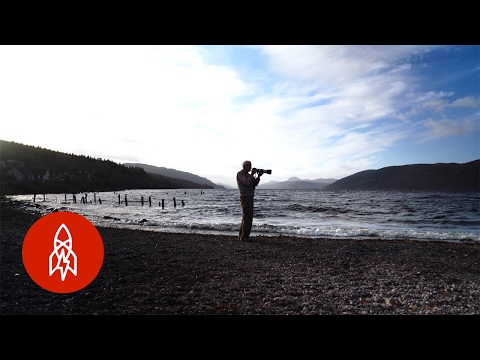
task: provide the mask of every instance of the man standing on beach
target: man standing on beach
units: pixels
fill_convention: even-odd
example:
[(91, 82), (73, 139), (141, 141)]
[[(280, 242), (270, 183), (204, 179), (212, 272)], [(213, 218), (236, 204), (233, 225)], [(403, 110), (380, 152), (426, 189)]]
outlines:
[(252, 169), (251, 161), (243, 161), (242, 170), (238, 172), (236, 177), (238, 188), (240, 195), (240, 202), (242, 209), (242, 220), (239, 232), (239, 241), (250, 242), (252, 241), (249, 237), (251, 230), (253, 219), (253, 205), (254, 191), (260, 180), (260, 172), (257, 177), (253, 177), (257, 172), (255, 168)]

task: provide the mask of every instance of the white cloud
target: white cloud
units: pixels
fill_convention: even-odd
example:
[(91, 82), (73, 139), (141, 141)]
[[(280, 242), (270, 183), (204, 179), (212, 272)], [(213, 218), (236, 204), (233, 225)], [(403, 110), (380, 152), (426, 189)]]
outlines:
[(478, 122), (477, 124), (471, 120), (457, 121), (449, 119), (444, 119), (437, 121), (430, 119), (425, 122), (425, 126), (431, 130), (430, 137), (456, 136), (462, 135), (466, 135), (470, 134), (478, 128)]
[(455, 135), (466, 135), (478, 130), (471, 113), (463, 114), (460, 121), (452, 114), (443, 112), (459, 109), (477, 109), (480, 104), (478, 93), (457, 98), (453, 89), (432, 89), (421, 85), (411, 61), (420, 58), (428, 70), (432, 65), (422, 58), (435, 50), (437, 46), (249, 46), (248, 54), (254, 53), (261, 61), (256, 69), (255, 59), (250, 61), (251, 71), (236, 67), (241, 47), (234, 47), (236, 56), (224, 57), (233, 47), (222, 47), (218, 53), (210, 54), (219, 47), (178, 46), (0, 46), (0, 117), (2, 121), (1, 138), (70, 153), (86, 154), (119, 162), (140, 162), (191, 172), (210, 179), (234, 185), (233, 177), (243, 160), (250, 159), (257, 166), (275, 169), (271, 179), (281, 181), (293, 176), (304, 178), (332, 177), (339, 178), (364, 169), (387, 157), (387, 151), (413, 134), (417, 123), (425, 124), (429, 139)]
[(480, 97), (479, 97), (468, 96), (463, 98), (457, 99), (456, 100), (452, 102), (451, 106), (454, 107), (474, 108), (478, 108), (480, 105)]

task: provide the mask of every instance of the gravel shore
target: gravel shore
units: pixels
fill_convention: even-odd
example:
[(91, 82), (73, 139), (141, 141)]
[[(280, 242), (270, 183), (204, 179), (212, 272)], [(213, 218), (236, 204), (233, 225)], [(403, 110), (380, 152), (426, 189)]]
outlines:
[(192, 314), (269, 314), (288, 315), (311, 314), (424, 314), (455, 315), (480, 314), (480, 244), (424, 241), (370, 239), (366, 240), (338, 239), (318, 239), (287, 237), (255, 237), (253, 243), (242, 243), (232, 236), (193, 234), (179, 234), (97, 227), (106, 248), (103, 267), (94, 281), (82, 290), (68, 294), (55, 294), (42, 289), (31, 280), (22, 263), (22, 244), (27, 231), (40, 216), (22, 210), (19, 204), (1, 198), (0, 314)]

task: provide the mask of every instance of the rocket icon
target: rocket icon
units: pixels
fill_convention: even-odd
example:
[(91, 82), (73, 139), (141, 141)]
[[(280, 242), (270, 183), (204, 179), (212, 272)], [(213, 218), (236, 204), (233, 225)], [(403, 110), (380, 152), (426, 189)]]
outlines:
[[(73, 241), (70, 232), (68, 228), (65, 224), (61, 224), (57, 230), (53, 242), (53, 250), (49, 257), (49, 276), (52, 276), (55, 271), (59, 270), (61, 277), (62, 281), (64, 281), (69, 270), (74, 276), (77, 276), (77, 258), (76, 254), (72, 251), (72, 245)], [(65, 239), (60, 239), (59, 237), (61, 233), (63, 237), (66, 232), (67, 238)], [(61, 231), (63, 228), (64, 232)]]

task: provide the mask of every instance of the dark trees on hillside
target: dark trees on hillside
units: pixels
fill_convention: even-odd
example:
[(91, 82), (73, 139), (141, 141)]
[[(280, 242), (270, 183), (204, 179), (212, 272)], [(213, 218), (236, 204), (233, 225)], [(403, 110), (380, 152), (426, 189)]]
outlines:
[[(2, 194), (67, 193), (102, 191), (118, 191), (126, 189), (150, 189), (199, 188), (205, 189), (213, 187), (198, 184), (184, 180), (146, 173), (142, 167), (127, 167), (109, 160), (95, 159), (89, 156), (68, 154), (32, 146), (0, 140), (0, 162), (4, 165), (0, 167), (0, 189)], [(27, 169), (41, 168), (48, 169), (52, 178), (56, 176), (59, 181), (33, 181), (17, 182), (5, 173), (13, 167), (12, 161), (22, 162)]]

